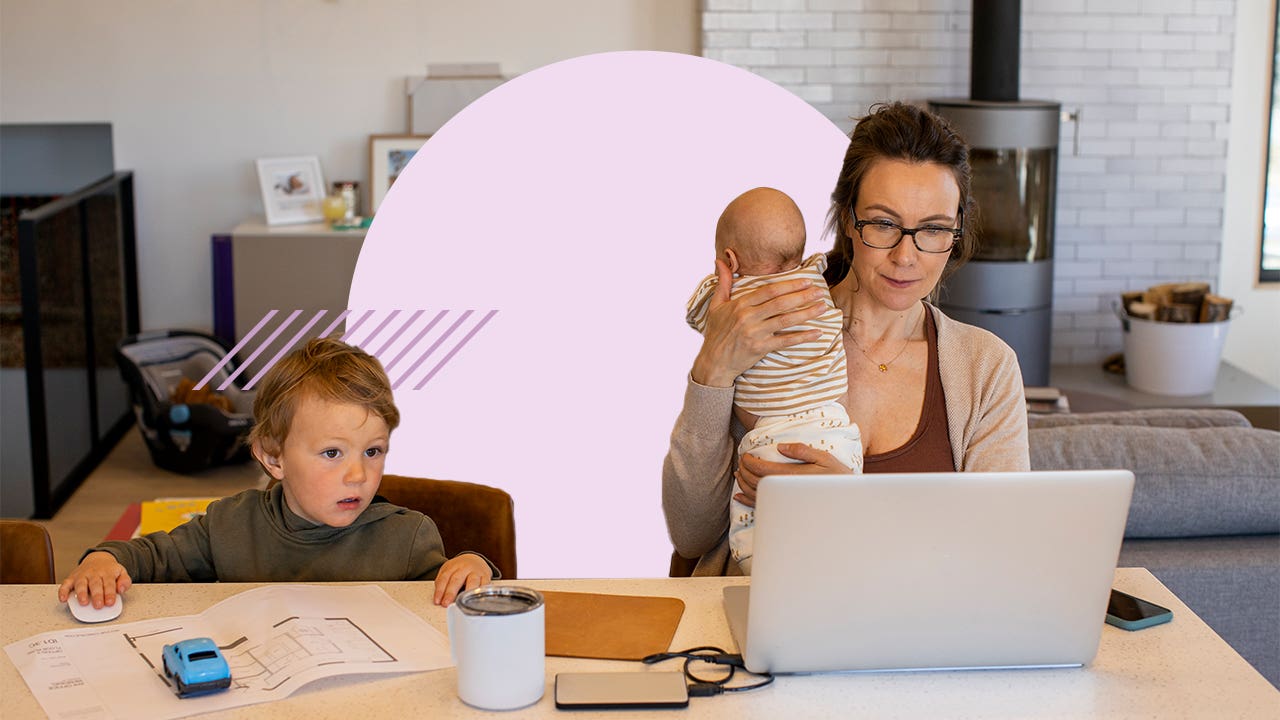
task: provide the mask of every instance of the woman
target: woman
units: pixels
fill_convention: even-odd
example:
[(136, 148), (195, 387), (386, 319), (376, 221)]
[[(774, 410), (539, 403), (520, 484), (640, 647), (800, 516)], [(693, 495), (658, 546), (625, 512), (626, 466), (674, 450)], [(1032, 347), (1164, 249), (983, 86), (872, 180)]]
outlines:
[[(844, 340), (848, 357), (849, 391), (841, 401), (862, 432), (865, 472), (1009, 471), (1029, 469), (1025, 404), (1020, 370), (1013, 350), (989, 332), (951, 320), (926, 301), (944, 278), (972, 256), (976, 240), (964, 220), (973, 218), (968, 151), (962, 139), (941, 118), (914, 106), (896, 103), (877, 107), (856, 125), (833, 196), (828, 225), (836, 237), (826, 277), (834, 303), (844, 312)], [(663, 473), (663, 506), (671, 538), (680, 556), (698, 559), (694, 575), (741, 574), (726, 549), (730, 496), (754, 506), (756, 486), (763, 475), (850, 472), (827, 453), (798, 443), (778, 448), (796, 464), (767, 462), (748, 455), (735, 467), (736, 445), (746, 429), (732, 413), (734, 379), (770, 351), (811, 340), (813, 332), (780, 332), (821, 314), (820, 291), (799, 281), (774, 285), (744, 298), (729, 300), (730, 272), (717, 260), (720, 293), (711, 302), (703, 344), (690, 372), (684, 406), (675, 426)], [(731, 493), (736, 478), (743, 492)]]

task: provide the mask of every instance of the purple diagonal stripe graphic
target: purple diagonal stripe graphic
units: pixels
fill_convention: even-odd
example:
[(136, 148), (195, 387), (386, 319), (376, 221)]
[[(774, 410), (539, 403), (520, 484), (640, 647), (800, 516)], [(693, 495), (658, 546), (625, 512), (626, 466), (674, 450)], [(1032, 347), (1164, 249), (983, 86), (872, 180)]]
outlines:
[(259, 346), (245, 361), (240, 367), (217, 388), (219, 391), (224, 390), (231, 384), (233, 380), (241, 374), (263, 351), (301, 312), (300, 309), (293, 311)]
[(246, 391), (252, 389), (263, 376), (270, 369), (303, 337), (306, 332), (326, 314), (327, 310), (320, 310), (280, 349), (244, 387)]
[[(475, 335), (497, 312), (497, 310), (490, 310), (459, 342), (413, 389), (420, 390), (445, 364), (449, 362), (458, 351), (472, 339)], [(470, 314), (471, 310), (466, 313)]]
[(388, 372), (429, 332), (433, 329), (436, 324), (450, 311), (442, 310), (430, 321), (397, 356), (384, 366), (384, 370)]
[(330, 335), (336, 328), (350, 313), (350, 309), (345, 309), (338, 314), (338, 316), (316, 337), (329, 337)]
[(460, 318), (453, 323), (400, 377), (392, 386), (393, 390), (397, 389), (449, 336), (471, 315), (473, 311), (469, 310), (463, 312)]
[(413, 313), (409, 319), (375, 352), (371, 354), (379, 358), (405, 331), (410, 326), (423, 314), (424, 310), (420, 309)]
[(365, 338), (363, 342), (358, 344), (362, 347), (372, 342), (375, 337), (381, 333), (384, 328), (389, 324), (400, 314), (401, 310), (399, 309), (395, 309), (379, 324), (377, 328)]
[(352, 336), (367, 319), (373, 315), (374, 310), (370, 309), (365, 312), (354, 324), (348, 327), (341, 338), (341, 341), (349, 343)]
[(202, 389), (254, 336), (278, 311), (274, 309), (267, 312), (264, 316), (224, 357), (195, 385), (195, 389)]

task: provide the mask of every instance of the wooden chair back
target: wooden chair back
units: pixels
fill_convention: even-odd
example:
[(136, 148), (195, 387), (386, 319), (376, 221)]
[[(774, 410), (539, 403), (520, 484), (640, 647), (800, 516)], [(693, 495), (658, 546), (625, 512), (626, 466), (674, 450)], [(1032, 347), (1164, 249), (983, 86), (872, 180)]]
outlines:
[(692, 576), (695, 567), (696, 567), (698, 559), (687, 559), (678, 554), (678, 552), (673, 551), (671, 555), (669, 569), (669, 577), (675, 578)]
[(378, 493), (391, 503), (422, 512), (435, 522), (441, 534), (446, 552), (451, 556), (465, 550), (481, 553), (495, 564), (505, 579), (515, 579), (517, 572), (513, 499), (505, 491), (485, 485), (455, 481), (384, 475)]
[(0, 520), (0, 584), (50, 584), (55, 582), (53, 551), (50, 536), (45, 527), (37, 523), (23, 520)]

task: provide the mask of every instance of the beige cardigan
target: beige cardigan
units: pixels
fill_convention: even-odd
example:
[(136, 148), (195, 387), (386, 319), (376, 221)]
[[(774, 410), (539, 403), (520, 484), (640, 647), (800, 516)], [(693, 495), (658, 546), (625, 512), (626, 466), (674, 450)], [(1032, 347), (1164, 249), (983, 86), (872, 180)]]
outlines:
[[(734, 389), (703, 386), (689, 380), (683, 408), (672, 432), (669, 451), (664, 461), (662, 503), (670, 537), (677, 552), (685, 558), (699, 558), (694, 575), (739, 574), (736, 564), (728, 563), (729, 504), (732, 493), (737, 441), (745, 431), (732, 415)], [(940, 373), (955, 467), (962, 471), (1013, 471), (1029, 469), (1028, 431), (1022, 379), (1015, 353), (1004, 342), (988, 331), (949, 319), (934, 306), (926, 305), (934, 314), (937, 330)]]

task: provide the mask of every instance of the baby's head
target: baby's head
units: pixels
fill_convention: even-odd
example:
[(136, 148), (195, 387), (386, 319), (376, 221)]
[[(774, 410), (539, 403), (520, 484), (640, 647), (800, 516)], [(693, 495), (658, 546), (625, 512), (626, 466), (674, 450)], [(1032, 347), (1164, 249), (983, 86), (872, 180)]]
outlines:
[(719, 219), (716, 229), (716, 256), (724, 259), (733, 273), (743, 275), (765, 275), (787, 271), (799, 266), (802, 261), (806, 237), (803, 215), (792, 199), (784, 193), (773, 188), (759, 187), (743, 193), (728, 204)]
[(285, 357), (268, 371), (259, 385), (254, 404), (255, 425), (248, 438), (254, 455), (269, 475), (283, 483), (286, 502), (294, 513), (313, 522), (338, 527), (349, 525), (368, 505), (379, 486), (390, 433), (400, 422), (388, 377), (378, 360), (360, 349), (332, 338), (315, 338)]

